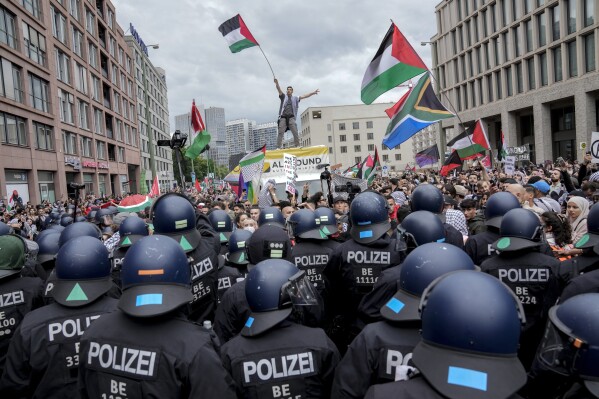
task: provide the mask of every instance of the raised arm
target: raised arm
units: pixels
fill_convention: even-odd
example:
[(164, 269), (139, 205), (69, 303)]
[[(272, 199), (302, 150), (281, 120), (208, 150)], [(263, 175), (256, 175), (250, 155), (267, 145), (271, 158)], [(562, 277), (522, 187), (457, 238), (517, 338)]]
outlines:
[(310, 97), (319, 93), (319, 89), (316, 89), (316, 90), (310, 93), (305, 94), (299, 97), (300, 100), (302, 100)]
[(276, 86), (277, 91), (278, 90), (279, 95), (283, 95), (284, 94), (281, 89), (279, 84), (278, 79), (277, 80), (275, 77), (274, 82)]

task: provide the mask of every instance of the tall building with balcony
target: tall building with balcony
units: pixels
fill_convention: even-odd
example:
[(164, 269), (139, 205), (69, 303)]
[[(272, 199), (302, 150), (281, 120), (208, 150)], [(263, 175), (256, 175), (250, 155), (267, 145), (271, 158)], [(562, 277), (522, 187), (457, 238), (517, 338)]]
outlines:
[(157, 140), (170, 140), (170, 133), (166, 78), (165, 70), (154, 66), (150, 60), (148, 49), (131, 24), (130, 31), (135, 34), (126, 36), (125, 40), (130, 49), (134, 61), (133, 70), (137, 92), (137, 109), (138, 127), (140, 134), (141, 168), (141, 175), (145, 182), (147, 188), (151, 188), (153, 179), (151, 150), (154, 154), (154, 166), (159, 182), (160, 187), (162, 191), (172, 188), (174, 181), (172, 151), (169, 147), (161, 147), (157, 145)]
[[(597, 48), (598, 32), (596, 0), (495, 0), (485, 1), (463, 0), (446, 0), (436, 6), (437, 32), (432, 41), (434, 73), (438, 78), (442, 101), (447, 104), (447, 98), (455, 105), (461, 120), (466, 123), (481, 119), (486, 125), (492, 147), (499, 149), (502, 131), (509, 146), (529, 145), (531, 162), (539, 163), (559, 157), (581, 159), (584, 153), (584, 143), (590, 144), (591, 133), (598, 129), (599, 89), (599, 74), (597, 70)], [(448, 139), (462, 131), (458, 117), (442, 121), (442, 132)]]
[(70, 188), (69, 183), (85, 184), (81, 194), (116, 195), (139, 189), (140, 162), (137, 120), (135, 109), (136, 93), (133, 61), (122, 30), (115, 21), (115, 7), (107, 0), (88, 1), (78, 0), (65, 1), (43, 0), (6, 0), (0, 6), (0, 147), (0, 197), (6, 200), (15, 189), (24, 202), (39, 203), (44, 200), (53, 201), (75, 195), (75, 189)]

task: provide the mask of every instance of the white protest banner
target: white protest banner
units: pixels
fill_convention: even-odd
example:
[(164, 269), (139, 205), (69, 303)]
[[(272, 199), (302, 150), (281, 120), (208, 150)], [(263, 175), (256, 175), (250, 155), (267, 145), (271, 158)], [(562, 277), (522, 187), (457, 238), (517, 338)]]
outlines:
[(508, 175), (512, 176), (513, 175), (515, 171), (515, 167), (516, 157), (514, 156), (508, 156), (505, 158), (504, 165), (504, 172)]
[(285, 153), (284, 156), (284, 170), (286, 179), (286, 183), (285, 190), (290, 193), (294, 195), (296, 194), (296, 190), (295, 185), (297, 174), (296, 176), (297, 164), (297, 157), (291, 154)]

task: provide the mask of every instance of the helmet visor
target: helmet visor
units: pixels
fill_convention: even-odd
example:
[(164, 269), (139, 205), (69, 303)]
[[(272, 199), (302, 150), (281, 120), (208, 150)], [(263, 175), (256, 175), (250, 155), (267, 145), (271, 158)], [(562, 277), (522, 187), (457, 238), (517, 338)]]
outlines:
[(113, 220), (112, 215), (105, 215), (100, 218), (100, 223), (106, 226), (109, 226), (113, 224)]
[(558, 321), (555, 317), (551, 317), (546, 329), (545, 334), (537, 355), (540, 362), (552, 371), (565, 376), (577, 374), (576, 363), (581, 354), (585, 351), (588, 346), (586, 342), (572, 336), (569, 332), (569, 328)]
[(307, 278), (304, 271), (300, 271), (289, 278), (287, 282), (282, 287), (280, 305), (284, 305), (290, 302), (293, 306), (303, 306), (318, 305), (318, 295), (312, 284)]

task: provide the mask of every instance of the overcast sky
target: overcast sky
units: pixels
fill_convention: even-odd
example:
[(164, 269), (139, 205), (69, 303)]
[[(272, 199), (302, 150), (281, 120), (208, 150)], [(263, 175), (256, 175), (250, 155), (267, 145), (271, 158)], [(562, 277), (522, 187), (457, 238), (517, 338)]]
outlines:
[[(174, 116), (190, 111), (192, 99), (206, 107), (213, 106), (225, 108), (226, 120), (249, 118), (261, 123), (276, 121), (279, 103), (271, 72), (259, 48), (255, 47), (232, 54), (218, 28), (221, 23), (239, 13), (267, 56), (283, 90), (288, 85), (293, 85), (296, 95), (308, 93), (318, 88), (321, 93), (302, 102), (300, 112), (311, 106), (360, 104), (360, 89), (363, 75), (390, 25), (391, 18), (430, 68), (431, 64), (430, 46), (421, 47), (420, 42), (429, 40), (436, 32), (435, 7), (441, 0), (390, 0), (386, 1), (342, 0), (337, 1), (315, 0), (113, 0), (117, 19), (123, 30), (128, 31), (130, 21), (146, 44), (160, 44), (159, 50), (149, 49), (150, 58), (153, 64), (166, 70), (171, 131), (174, 131)], [(392, 91), (380, 97), (377, 102), (398, 101), (401, 91)]]

